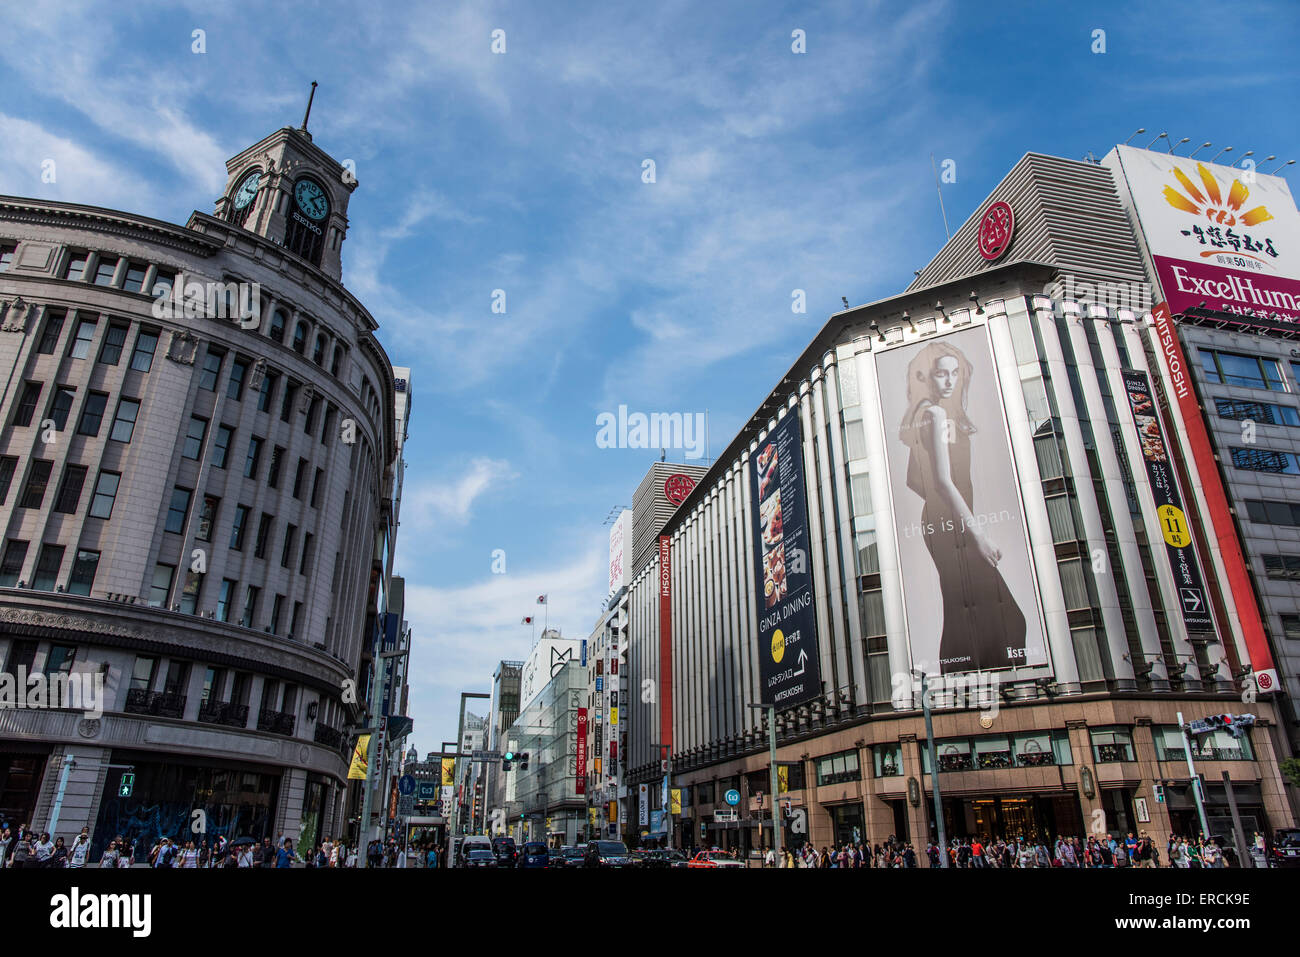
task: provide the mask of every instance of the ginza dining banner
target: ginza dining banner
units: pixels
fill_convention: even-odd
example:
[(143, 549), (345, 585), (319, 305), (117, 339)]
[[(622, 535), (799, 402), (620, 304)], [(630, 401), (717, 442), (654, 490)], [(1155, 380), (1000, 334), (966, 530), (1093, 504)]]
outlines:
[(755, 545), (755, 579), (757, 596), (761, 703), (785, 709), (821, 695), (821, 687), (806, 502), (801, 431), (798, 411), (791, 411), (767, 436), (752, 459), (751, 484)]
[(912, 667), (942, 674), (1044, 665), (1048, 662), (1017, 478), (987, 330), (979, 326), (879, 353), (875, 360)]

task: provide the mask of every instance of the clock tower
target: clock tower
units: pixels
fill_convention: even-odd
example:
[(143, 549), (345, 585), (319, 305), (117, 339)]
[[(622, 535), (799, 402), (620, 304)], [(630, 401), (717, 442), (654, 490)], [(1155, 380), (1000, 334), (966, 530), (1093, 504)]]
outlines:
[(216, 201), (215, 216), (266, 238), (315, 266), (333, 279), (341, 281), (341, 246), (347, 232), (347, 203), (358, 182), (349, 170), (315, 145), (306, 128), (282, 128), (227, 161), (228, 179), (223, 195)]

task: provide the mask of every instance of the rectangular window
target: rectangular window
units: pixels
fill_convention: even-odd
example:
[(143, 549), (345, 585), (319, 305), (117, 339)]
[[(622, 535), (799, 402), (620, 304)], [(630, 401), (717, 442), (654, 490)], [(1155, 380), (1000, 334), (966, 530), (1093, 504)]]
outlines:
[(146, 270), (146, 265), (129, 261), (123, 281), (122, 290), (130, 292), (142, 293)]
[(3, 556), (0, 560), (0, 587), (12, 587), (17, 586), (29, 545), (28, 541), (10, 539), (6, 544)]
[(818, 786), (859, 781), (861, 776), (857, 750), (849, 750), (822, 758), (817, 760)]
[[(273, 489), (278, 489), (281, 465), (286, 448), (279, 446), (275, 446), (271, 456), (267, 479), (268, 486)], [(4, 499), (0, 497), (0, 503)]]
[(262, 559), (266, 558), (266, 553), (273, 530), (274, 516), (264, 512), (260, 516), (254, 551), (255, 557)]
[(0, 245), (0, 272), (6, 271), (11, 267), (15, 257), (16, 247), (16, 243), (7, 243)]
[(301, 500), (306, 471), (309, 464), (307, 459), (300, 457), (297, 466), (292, 494), (295, 499)]
[(78, 322), (74, 339), (70, 348), (69, 357), (75, 359), (85, 359), (90, 353), (90, 349), (97, 326), (97, 321), (83, 319)]
[(54, 421), (56, 430), (61, 432), (65, 428), (69, 414), (75, 398), (76, 392), (74, 388), (63, 386), (57, 386), (46, 417)]
[(208, 424), (207, 420), (197, 416), (191, 416), (183, 449), (183, 457), (192, 460), (198, 460), (201, 454)]
[(237, 583), (230, 579), (223, 579), (220, 590), (216, 612), (218, 621), (230, 622), (231, 600), (235, 592)]
[(111, 286), (113, 279), (119, 260), (116, 258), (106, 258), (101, 256), (97, 258), (95, 275), (93, 280), (95, 284), (103, 286)]
[(104, 519), (110, 519), (115, 503), (115, 498), (120, 482), (120, 474), (108, 471), (101, 471), (98, 476), (89, 512), (89, 516)]
[(1277, 474), (1300, 474), (1300, 462), (1294, 453), (1253, 447), (1249, 448), (1233, 447), (1230, 451), (1234, 467), (1239, 469)]
[(50, 355), (54, 354), (66, 319), (66, 312), (62, 310), (47, 310), (45, 323), (37, 353)]
[(1277, 360), (1261, 357), (1206, 349), (1199, 349), (1204, 372), (1208, 380), (1213, 383), (1243, 386), (1252, 388), (1282, 391), (1285, 387)]
[(1280, 617), (1284, 639), (1294, 641), (1300, 641), (1300, 615), (1283, 614)]
[(219, 507), (220, 498), (210, 495), (205, 495), (202, 503), (196, 537), (196, 541), (211, 542), (212, 528), (214, 528)]
[(155, 274), (155, 278), (150, 291), (150, 296), (156, 299), (165, 294), (169, 296), (174, 286), (176, 274), (170, 270), (158, 269)]
[(238, 358), (233, 362), (227, 392), (227, 397), (234, 401), (241, 401), (243, 389), (249, 364), (248, 359)]
[(54, 511), (66, 514), (75, 514), (88, 470), (85, 466), (67, 465), (56, 498)]
[(118, 365), (128, 332), (128, 326), (123, 324), (111, 323), (108, 329), (100, 352), (98, 362), (114, 366)]
[(289, 524), (286, 529), (285, 536), (282, 548), (281, 566), (286, 568), (290, 567), (291, 560), (294, 553), (297, 529), (297, 525)]
[(1291, 581), (1300, 581), (1300, 555), (1262, 555), (1266, 575), (1269, 579)]
[(279, 635), (284, 601), (285, 601), (285, 595), (276, 593), (274, 597), (273, 602), (270, 625), (273, 634)]
[(873, 505), (868, 474), (853, 474), (851, 478), (851, 491), (853, 515), (858, 518), (868, 517), (872, 515)]
[(267, 371), (264, 375), (259, 390), (257, 408), (259, 412), (270, 413), (279, 376), (275, 373)]
[(334, 428), (334, 424), (337, 412), (336, 408), (331, 404), (327, 409), (323, 422), (321, 434), (321, 443), (327, 446), (330, 444), (330, 437)]
[(315, 472), (310, 502), (311, 507), (318, 508), (320, 503), (320, 499), (324, 485), (324, 470), (318, 467)]
[(289, 638), (294, 638), (298, 636), (301, 623), (301, 615), (303, 604), (301, 601), (295, 601), (291, 618)]
[(291, 422), (292, 418), (294, 405), (299, 387), (297, 383), (289, 382), (286, 386), (281, 404), (280, 417), (283, 422)]
[(230, 444), (233, 438), (234, 430), (228, 426), (223, 424), (218, 427), (214, 443), (212, 462), (215, 468), (225, 469)]
[(310, 533), (305, 533), (302, 554), (299, 571), (299, 574), (306, 575), (311, 564), (314, 536)]
[(45, 660), (43, 671), (46, 676), (61, 675), (69, 674), (76, 658), (76, 647), (69, 645), (60, 645), (56, 644), (51, 646)]
[(317, 414), (321, 404), (321, 399), (318, 397), (313, 397), (310, 401), (308, 409), (303, 425), (303, 433), (312, 436), (315, 425)]
[(1300, 526), (1300, 504), (1294, 505), (1288, 502), (1274, 501), (1246, 500), (1245, 503), (1250, 521), (1262, 524), (1270, 524), (1284, 526)]
[(1131, 731), (1126, 728), (1117, 728), (1105, 729), (1090, 729), (1091, 742), (1094, 752), (1094, 760), (1098, 763), (1110, 763), (1134, 760)]
[(70, 257), (63, 278), (75, 281), (81, 280), (84, 276), (88, 261), (88, 253), (82, 252), (73, 252)]
[(48, 460), (32, 460), (26, 485), (18, 504), (18, 508), (40, 508), (48, 483), (53, 463)]
[(1300, 426), (1300, 411), (1291, 406), (1245, 400), (1220, 398), (1215, 400), (1219, 416), (1228, 419), (1253, 421), (1258, 424)]
[(139, 400), (123, 397), (119, 401), (112, 428), (109, 436), (111, 440), (127, 443), (131, 441), (140, 406)]
[(150, 371), (155, 351), (158, 343), (159, 333), (152, 331), (141, 329), (137, 336), (134, 350), (131, 359), (129, 369), (146, 373)]
[(91, 392), (88, 396), (83, 409), (78, 429), (78, 434), (96, 437), (101, 426), (107, 402), (109, 396), (103, 393)]
[(33, 577), (32, 588), (37, 590), (54, 591), (64, 554), (64, 546), (51, 544), (44, 544), (41, 548)]
[(16, 471), (17, 456), (0, 456), (0, 505), (4, 504), (7, 500), (13, 477)]
[(131, 690), (146, 692), (152, 690), (154, 680), (156, 675), (158, 659), (150, 656), (137, 656), (134, 663), (132, 677), (130, 683)]
[(168, 533), (182, 534), (189, 508), (192, 491), (181, 487), (174, 487), (173, 493), (170, 500), (165, 529)]
[(250, 585), (247, 590), (244, 608), (241, 616), (240, 623), (243, 627), (252, 628), (260, 592), (260, 588)]
[(202, 590), (203, 574), (189, 570), (186, 577), (186, 582), (181, 594), (180, 605), (180, 611), (186, 614), (193, 615), (197, 613), (198, 602)]
[(204, 357), (203, 364), (200, 374), (200, 388), (207, 391), (215, 391), (225, 353), (220, 350), (209, 347)]
[(249, 507), (241, 504), (237, 505), (233, 523), (229, 545), (231, 549), (238, 551), (242, 549)]
[(183, 695), (188, 685), (190, 670), (190, 663), (173, 659), (169, 661), (163, 689), (164, 693), (168, 695)]
[(14, 427), (25, 427), (30, 425), (44, 385), (38, 382), (25, 382), (24, 391), (16, 412), (14, 420)]
[(244, 477), (255, 479), (257, 478), (263, 439), (256, 436), (251, 436), (249, 442), (244, 473)]
[(175, 566), (159, 562), (155, 567), (151, 584), (149, 603), (150, 607), (166, 607), (170, 594), (175, 571)]

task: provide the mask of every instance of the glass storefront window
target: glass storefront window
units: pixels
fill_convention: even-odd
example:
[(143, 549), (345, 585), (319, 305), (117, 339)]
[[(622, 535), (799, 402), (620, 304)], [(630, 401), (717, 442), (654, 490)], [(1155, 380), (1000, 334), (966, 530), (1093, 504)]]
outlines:
[(859, 764), (858, 754), (856, 750), (849, 750), (822, 758), (817, 760), (817, 773), (819, 786), (857, 781), (861, 780), (861, 772)]
[(1000, 736), (977, 739), (975, 743), (975, 764), (979, 770), (1009, 768), (1013, 766), (1013, 756), (1008, 738)]
[(1131, 731), (1126, 728), (1114, 728), (1112, 729), (1092, 729), (1090, 732), (1095, 762), (1100, 763), (1110, 763), (1134, 760)]
[(901, 745), (895, 744), (879, 745), (872, 748), (874, 771), (875, 776), (879, 778), (901, 776), (903, 772), (903, 758)]

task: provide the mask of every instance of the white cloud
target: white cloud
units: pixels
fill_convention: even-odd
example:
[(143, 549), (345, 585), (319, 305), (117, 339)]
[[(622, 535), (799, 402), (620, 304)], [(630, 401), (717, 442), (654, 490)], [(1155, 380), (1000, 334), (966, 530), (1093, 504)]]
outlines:
[(413, 531), (428, 531), (447, 521), (461, 526), (469, 521), (475, 502), (495, 486), (509, 481), (517, 477), (507, 461), (482, 457), (471, 460), (466, 471), (457, 476), (405, 484), (400, 520)]
[[(0, 154), (0, 193), (108, 207), (135, 209), (145, 204), (152, 187), (136, 174), (31, 121), (0, 113), (0, 140), (6, 147)], [(52, 169), (54, 182), (45, 182), (43, 176), (45, 169)]]

